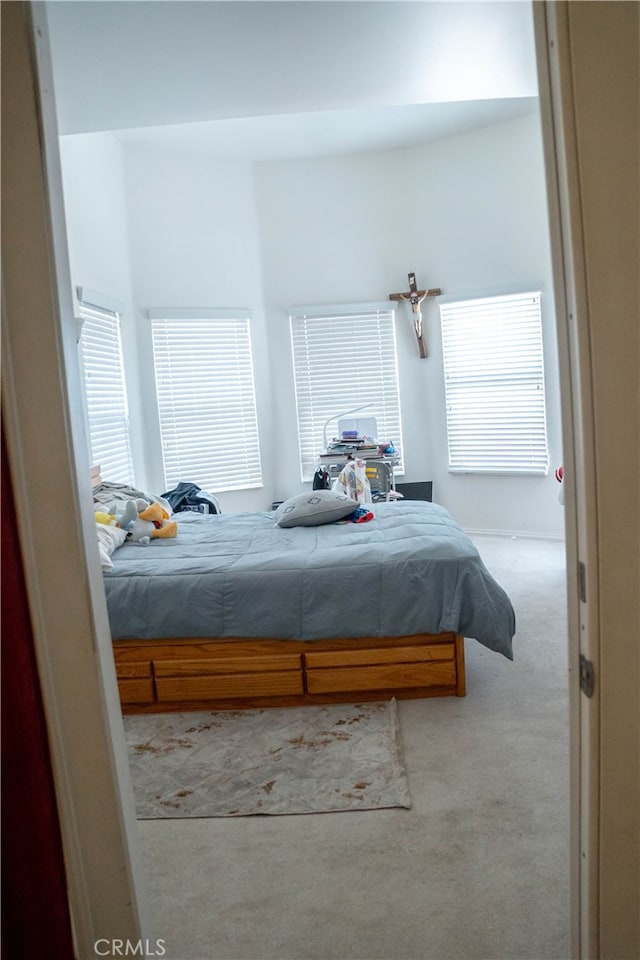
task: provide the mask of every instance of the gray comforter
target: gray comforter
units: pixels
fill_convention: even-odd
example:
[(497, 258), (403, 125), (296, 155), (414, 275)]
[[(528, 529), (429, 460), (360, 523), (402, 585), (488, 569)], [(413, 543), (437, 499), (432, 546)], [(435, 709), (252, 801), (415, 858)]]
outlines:
[(278, 528), (271, 513), (250, 513), (210, 516), (188, 513), (177, 514), (178, 538), (154, 540), (147, 546), (126, 544), (113, 553), (114, 571), (105, 574), (106, 597), (113, 638), (254, 637), (309, 640), (334, 637), (387, 636), (454, 631), (470, 637), (511, 660), (515, 618), (509, 598), (487, 570), (474, 545), (443, 507), (419, 501), (375, 504), (375, 519), (365, 523), (334, 523), (316, 527)]

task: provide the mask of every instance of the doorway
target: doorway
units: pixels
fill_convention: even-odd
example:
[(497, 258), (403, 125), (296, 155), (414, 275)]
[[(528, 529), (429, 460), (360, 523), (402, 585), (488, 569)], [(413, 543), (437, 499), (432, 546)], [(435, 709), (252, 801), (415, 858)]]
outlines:
[[(22, 507), (23, 511), (25, 510), (27, 499), (26, 494), (26, 490), (33, 489), (34, 485), (36, 490), (38, 489), (38, 485), (37, 480), (33, 479), (33, 472), (27, 470), (25, 475), (26, 479), (22, 485), (22, 494), (23, 492)], [(621, 872), (619, 869), (617, 876), (622, 878), (630, 876), (629, 871), (633, 866), (629, 859), (627, 852), (622, 851), (623, 855), (622, 858), (623, 868)], [(42, 569), (38, 570), (37, 566), (31, 568), (31, 576), (40, 579), (46, 580), (46, 564), (45, 562)], [(58, 463), (60, 464), (62, 472), (69, 478), (69, 460), (67, 455), (58, 458)], [(622, 362), (621, 369), (623, 375), (619, 376), (618, 381), (620, 382), (629, 384), (628, 367), (624, 362)], [(20, 361), (19, 349), (18, 354), (16, 358), (16, 351), (19, 347), (20, 343), (18, 337), (15, 337), (11, 345), (12, 351), (11, 358)], [(29, 426), (33, 432), (33, 436), (41, 436), (33, 423), (25, 425), (27, 426), (26, 432), (21, 430), (22, 437), (28, 440)], [(77, 496), (80, 488), (78, 479), (69, 481), (72, 489)], [(623, 741), (628, 745), (630, 736), (633, 736), (633, 729), (628, 729), (623, 737)], [(629, 934), (629, 914), (627, 913), (624, 919), (626, 924), (621, 928)], [(592, 15), (596, 17), (602, 15), (600, 9), (601, 5), (594, 3), (593, 7), (598, 8)], [(625, 814), (625, 817), (627, 822), (633, 827), (633, 818), (629, 816), (628, 808)], [(628, 537), (628, 531), (623, 529), (621, 532), (621, 538), (624, 543)], [(614, 516), (614, 529), (620, 530), (620, 520)], [(25, 405), (18, 403), (16, 405), (19, 415), (25, 409)], [(17, 373), (23, 373), (19, 361), (14, 368)], [(14, 434), (14, 445), (12, 455), (15, 463), (15, 453), (17, 441)], [(51, 609), (54, 610), (57, 608), (54, 597), (51, 597)], [(637, 506), (637, 493), (635, 501), (633, 499), (633, 492), (628, 499)], [(612, 725), (615, 725), (615, 714), (610, 718)], [(63, 410), (65, 406), (64, 402), (59, 399), (58, 400)], [(616, 884), (621, 885), (624, 887), (623, 881), (616, 880)], [(634, 795), (632, 789), (627, 795), (631, 797)], [(603, 731), (606, 733), (612, 732), (610, 728)], [(110, 755), (111, 751), (107, 747), (106, 754)], [(624, 355), (625, 349), (623, 346), (620, 352)], [(97, 607), (100, 608), (99, 600), (96, 600)], [(23, 454), (28, 453), (28, 451), (21, 450)], [(56, 458), (53, 456), (53, 462), (56, 463)], [(633, 770), (630, 771), (630, 776), (633, 776)], [(576, 14), (579, 19), (582, 14)], [(633, 178), (631, 176), (629, 181), (633, 182)], [(31, 453), (32, 455), (36, 452), (32, 449)], [(25, 427), (24, 420), (21, 425)], [(631, 561), (631, 569), (633, 569), (633, 564)], [(12, 329), (12, 335), (16, 332)], [(28, 383), (29, 379), (27, 375), (26, 379)], [(630, 384), (632, 390), (634, 384)], [(71, 525), (72, 527), (74, 521), (72, 519)], [(628, 897), (625, 903), (629, 903)], [(16, 303), (12, 299), (11, 303)], [(627, 315), (632, 315), (630, 311)], [(64, 429), (60, 432), (64, 434)], [(49, 562), (51, 562), (51, 558), (49, 557)], [(15, 295), (14, 291), (10, 292)], [(603, 585), (600, 584), (601, 590)], [(624, 27), (628, 27), (627, 23)], [(42, 576), (38, 576), (39, 572)], [(19, 388), (18, 391), (19, 396)]]

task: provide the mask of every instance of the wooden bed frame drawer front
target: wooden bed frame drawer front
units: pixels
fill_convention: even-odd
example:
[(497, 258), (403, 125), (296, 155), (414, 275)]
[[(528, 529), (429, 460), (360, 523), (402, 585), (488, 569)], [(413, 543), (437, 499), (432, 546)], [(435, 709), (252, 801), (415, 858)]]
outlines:
[(118, 686), (121, 703), (128, 705), (154, 703), (156, 698), (153, 681), (151, 678), (144, 679), (128, 679), (118, 680)]
[(328, 650), (303, 654), (306, 669), (348, 666), (369, 666), (393, 663), (414, 663), (447, 660), (453, 660), (455, 656), (455, 644), (451, 642), (417, 646), (399, 646), (348, 650)]
[(254, 674), (264, 672), (302, 670), (301, 658), (299, 654), (292, 653), (283, 655), (264, 655), (248, 657), (236, 656), (180, 660), (176, 659), (163, 661), (159, 660), (154, 660), (154, 670), (156, 678), (167, 677), (178, 677), (224, 675), (230, 675), (242, 673), (250, 673)]
[(151, 678), (153, 674), (151, 661), (147, 660), (143, 661), (134, 661), (123, 663), (116, 663), (116, 674), (118, 679), (145, 678)]
[(151, 661), (133, 661), (116, 665), (116, 672), (120, 697), (122, 704), (139, 704), (154, 703), (155, 697)]
[(446, 660), (420, 663), (392, 664), (358, 667), (343, 667), (311, 669), (306, 671), (307, 689), (310, 694), (350, 691), (357, 692), (361, 691), (427, 687), (455, 688), (457, 680), (456, 660)]
[(156, 677), (156, 693), (158, 703), (182, 701), (201, 701), (212, 699), (224, 700), (236, 697), (245, 698), (286, 695), (301, 695), (304, 691), (302, 670), (278, 671), (274, 670), (255, 674), (243, 673), (219, 675), (179, 676)]
[(315, 703), (343, 702), (368, 696), (374, 699), (456, 696), (465, 696), (464, 640), (453, 633), (408, 636), (300, 641), (264, 639), (248, 640), (188, 639), (115, 642), (114, 648), (122, 705), (125, 713), (291, 706)]

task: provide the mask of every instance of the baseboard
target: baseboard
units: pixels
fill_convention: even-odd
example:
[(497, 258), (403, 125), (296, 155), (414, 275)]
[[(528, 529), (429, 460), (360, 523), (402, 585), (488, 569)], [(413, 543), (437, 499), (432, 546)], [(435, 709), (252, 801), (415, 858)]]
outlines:
[(500, 537), (510, 539), (530, 539), (564, 543), (566, 538), (563, 536), (555, 536), (548, 534), (518, 531), (511, 531), (471, 528), (466, 527), (465, 530), (468, 536), (481, 535)]

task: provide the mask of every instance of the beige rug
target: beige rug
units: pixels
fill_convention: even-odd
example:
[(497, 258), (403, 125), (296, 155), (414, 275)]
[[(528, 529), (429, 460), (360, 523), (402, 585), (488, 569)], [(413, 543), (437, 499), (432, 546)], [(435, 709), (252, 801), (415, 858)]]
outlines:
[(411, 802), (401, 749), (396, 700), (387, 702), (240, 711), (129, 716), (124, 720), (138, 819), (149, 819), (319, 813), (395, 807), (410, 808)]

